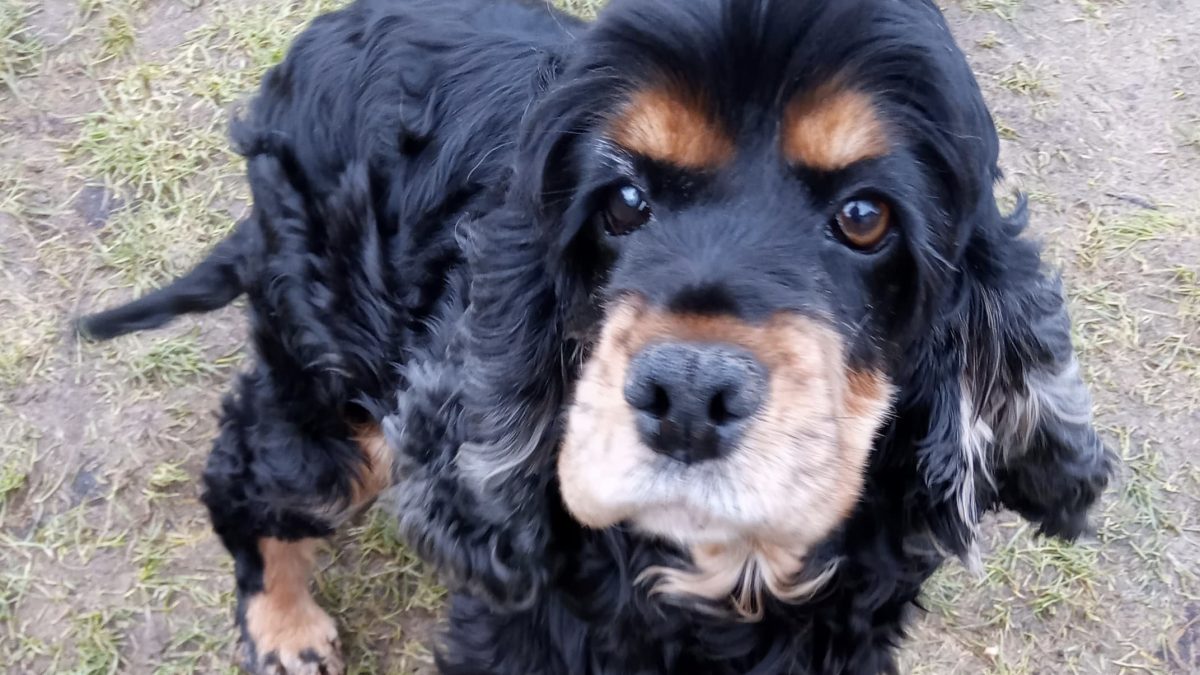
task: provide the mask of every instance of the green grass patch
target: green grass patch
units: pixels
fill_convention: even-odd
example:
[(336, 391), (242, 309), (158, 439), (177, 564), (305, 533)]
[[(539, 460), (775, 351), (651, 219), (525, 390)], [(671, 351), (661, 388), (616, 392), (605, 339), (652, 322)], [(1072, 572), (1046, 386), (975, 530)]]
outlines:
[(18, 293), (6, 291), (0, 294), (0, 350), (0, 387), (14, 387), (28, 383), (35, 379), (51, 357), (58, 328), (53, 315), (46, 311), (46, 305), (35, 305), (35, 299), (26, 297)]
[(121, 664), (120, 651), (120, 641), (113, 625), (114, 621), (102, 612), (92, 612), (73, 618), (73, 636), (75, 643), (75, 663), (64, 671), (65, 675), (115, 675), (119, 670)]
[(188, 91), (222, 105), (237, 100), (256, 89), (261, 78), (269, 68), (282, 60), (288, 48), (303, 26), (318, 16), (347, 4), (347, 0), (296, 0), (280, 6), (270, 3), (251, 3), (245, 6), (221, 7), (215, 12), (213, 20), (190, 35), (184, 60), (188, 69), (198, 75), (188, 81)]
[(976, 46), (982, 49), (989, 50), (994, 49), (1004, 44), (995, 31), (988, 31), (984, 36), (976, 41)]
[[(116, 529), (114, 514), (86, 504), (82, 504), (49, 518), (37, 530), (28, 546), (41, 550), (56, 559), (87, 565), (98, 551), (123, 549), (127, 546), (129, 538), (127, 529)], [(112, 494), (104, 500), (111, 503)]]
[[(226, 612), (221, 611), (218, 618), (201, 619), (175, 629), (172, 634), (170, 643), (165, 650), (164, 661), (156, 666), (153, 675), (191, 675), (195, 673), (212, 673), (216, 675), (240, 675), (244, 672), (235, 665), (229, 657), (233, 652), (234, 631)], [(232, 606), (233, 600), (229, 597), (227, 605)]]
[(161, 385), (176, 387), (217, 372), (218, 368), (205, 353), (197, 337), (191, 334), (157, 341), (142, 353), (131, 360), (130, 365), (135, 377), (140, 384)]
[(380, 643), (399, 647), (413, 642), (414, 637), (406, 633), (406, 628), (414, 618), (430, 618), (440, 611), (446, 592), (417, 558), (401, 542), (396, 531), (394, 518), (381, 510), (372, 510), (365, 515), (363, 522), (338, 538), (354, 543), (339, 549), (327, 569), (317, 577), (319, 603), (343, 623), (343, 642), (346, 648), (347, 662), (354, 665), (351, 673), (370, 675), (394, 672), (406, 673), (429, 663), (427, 653), (420, 651), (396, 654), (393, 648), (385, 655), (378, 653)]
[(82, 168), (133, 198), (159, 203), (183, 199), (189, 181), (224, 153), (227, 145), (218, 109), (187, 101), (178, 89), (178, 73), (167, 66), (156, 64), (138, 64), (110, 82), (102, 109), (82, 117), (80, 135), (68, 149), (68, 158), (80, 161)]
[(962, 5), (967, 11), (977, 13), (982, 12), (986, 12), (994, 14), (1007, 21), (1014, 20), (1023, 4), (1024, 0), (963, 0)]
[[(1074, 617), (1098, 622), (1101, 609), (1097, 605), (1097, 589), (1106, 579), (1099, 563), (1099, 550), (1095, 545), (1084, 542), (1065, 542), (1055, 538), (1033, 536), (1029, 524), (1023, 523), (1000, 530), (1009, 536), (992, 550), (985, 560), (984, 583), (994, 588), (1004, 588), (1016, 600), (1032, 611), (1037, 618), (1044, 619), (1061, 611), (1072, 611)], [(991, 610), (990, 622), (1007, 627), (1011, 622), (1012, 603), (998, 603)]]
[(135, 29), (129, 14), (118, 8), (105, 19), (100, 38), (100, 52), (101, 60), (108, 60), (118, 58), (129, 52), (134, 46), (136, 37)]
[[(212, 20), (187, 36), (166, 60), (132, 62), (102, 82), (100, 107), (79, 119), (79, 134), (65, 149), (65, 155), (85, 180), (103, 180), (127, 205), (112, 215), (101, 235), (100, 259), (140, 290), (183, 271), (204, 250), (228, 233), (238, 216), (231, 207), (245, 201), (246, 190), (241, 178), (240, 160), (231, 150), (225, 133), (230, 104), (251, 94), (265, 70), (279, 61), (305, 22), (344, 3), (327, 0), (306, 0), (283, 4), (255, 3), (241, 7), (218, 4), (212, 8)], [(133, 11), (116, 11), (107, 17), (101, 40), (101, 52), (110, 56), (127, 52), (133, 29)]]
[(37, 459), (38, 443), (42, 435), (41, 430), (34, 426), (25, 418), (6, 406), (0, 405), (0, 465), (0, 524), (2, 524), (9, 500), (26, 486)]
[(1007, 121), (1000, 118), (994, 118), (994, 123), (999, 137), (1004, 140), (1016, 141), (1020, 139), (1020, 133), (1010, 124)]
[(0, 0), (0, 94), (6, 90), (17, 91), (17, 80), (35, 72), (41, 63), (44, 52), (44, 45), (33, 33), (29, 26), (28, 21), (37, 10), (37, 4), (23, 0)]
[(181, 487), (195, 482), (193, 476), (184, 469), (181, 462), (167, 462), (156, 466), (152, 471), (147, 481), (147, 486), (144, 493), (148, 499), (155, 499), (170, 496), (178, 493)]
[(1047, 97), (1053, 94), (1051, 81), (1054, 76), (1045, 64), (1030, 64), (1022, 61), (1014, 64), (998, 74), (996, 79), (999, 86), (1011, 92), (1028, 97)]
[(1161, 240), (1166, 236), (1182, 232), (1185, 227), (1184, 221), (1172, 212), (1159, 209), (1142, 209), (1115, 215), (1094, 214), (1087, 227), (1084, 241), (1078, 256), (1079, 261), (1086, 267), (1093, 268), (1103, 261), (1118, 257), (1145, 243)]

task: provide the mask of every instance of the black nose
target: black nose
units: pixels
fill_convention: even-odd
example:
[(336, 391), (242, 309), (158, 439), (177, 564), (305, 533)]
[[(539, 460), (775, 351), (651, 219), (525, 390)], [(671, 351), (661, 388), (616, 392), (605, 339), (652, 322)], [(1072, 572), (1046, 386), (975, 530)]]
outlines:
[(624, 389), (625, 400), (637, 411), (637, 428), (642, 440), (654, 450), (687, 464), (719, 457), (737, 445), (750, 419), (762, 404), (766, 387), (766, 370), (748, 351), (730, 345), (711, 343), (663, 343), (647, 347), (631, 361)]

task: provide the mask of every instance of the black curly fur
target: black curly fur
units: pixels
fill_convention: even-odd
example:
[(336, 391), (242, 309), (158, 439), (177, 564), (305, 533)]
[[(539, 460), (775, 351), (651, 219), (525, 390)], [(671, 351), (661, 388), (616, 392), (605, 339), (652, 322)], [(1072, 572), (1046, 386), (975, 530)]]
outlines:
[[(257, 539), (326, 536), (336, 527), (363, 460), (352, 438), (355, 424), (380, 424), (396, 454), (391, 505), (411, 546), (444, 573), (454, 592), (437, 659), (443, 672), (461, 674), (888, 673), (921, 585), (949, 554), (966, 555), (983, 512), (1011, 507), (1052, 535), (1077, 537), (1111, 470), (1111, 457), (1091, 427), (1086, 392), (1076, 371), (1061, 284), (1043, 270), (1037, 249), (1023, 238), (1025, 208), (1003, 218), (992, 197), (999, 143), (976, 83), (934, 5), (924, 0), (771, 1), (619, 0), (590, 28), (538, 2), (472, 0), (361, 1), (315, 21), (266, 80), (233, 138), (247, 160), (253, 213), (192, 272), (145, 299), (83, 319), (80, 330), (98, 339), (162, 325), (179, 313), (209, 311), (247, 294), (257, 360), (226, 402), (221, 430), (204, 477), (213, 526), (237, 561), (240, 598), (262, 589)], [(835, 298), (834, 318), (866, 328), (846, 337), (851, 359), (886, 371), (898, 389), (892, 417), (878, 434), (863, 495), (853, 513), (812, 553), (812, 565), (838, 561), (836, 574), (817, 596), (792, 605), (767, 598), (761, 621), (743, 622), (696, 603), (654, 596), (634, 579), (649, 566), (687, 564), (684, 552), (624, 528), (594, 531), (578, 526), (562, 508), (553, 468), (563, 412), (607, 300), (631, 289), (667, 305), (674, 256), (686, 242), (648, 233), (645, 246), (609, 246), (589, 218), (606, 179), (595, 161), (597, 132), (627, 90), (663, 75), (700, 86), (720, 115), (761, 135), (745, 111), (770, 109), (786, 93), (849, 74), (856, 87), (874, 94), (904, 147), (884, 164), (904, 227), (901, 241), (868, 272), (858, 261), (826, 273), (863, 275), (859, 294)], [(745, 317), (812, 309), (798, 298), (817, 265), (767, 248), (739, 265), (734, 243), (725, 272), (749, 281), (728, 299)], [(765, 172), (760, 182), (722, 199), (765, 222), (801, 213)], [(992, 432), (977, 455), (964, 451), (975, 416)], [(823, 186), (831, 177), (804, 174), (787, 179)]]

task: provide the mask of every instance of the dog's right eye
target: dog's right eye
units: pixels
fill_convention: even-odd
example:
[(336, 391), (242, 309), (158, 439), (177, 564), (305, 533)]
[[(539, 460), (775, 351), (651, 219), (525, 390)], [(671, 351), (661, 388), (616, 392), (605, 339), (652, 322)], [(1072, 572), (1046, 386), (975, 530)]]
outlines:
[(651, 219), (652, 212), (641, 190), (631, 185), (623, 185), (613, 189), (608, 196), (600, 216), (602, 220), (605, 231), (612, 236), (623, 236), (633, 233)]

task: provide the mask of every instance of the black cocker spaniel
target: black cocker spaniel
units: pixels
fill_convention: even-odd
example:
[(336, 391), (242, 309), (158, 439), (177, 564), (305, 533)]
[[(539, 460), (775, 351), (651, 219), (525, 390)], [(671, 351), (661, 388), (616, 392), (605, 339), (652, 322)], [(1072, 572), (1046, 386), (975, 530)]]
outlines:
[(970, 555), (982, 513), (1006, 506), (1052, 535), (1077, 537), (1114, 464), (1090, 423), (1090, 403), (1074, 357), (1061, 286), (1023, 235), (1025, 211), (1001, 215), (991, 191), (998, 176), (996, 131), (971, 72), (932, 0), (618, 0), (589, 26), (536, 0), (361, 0), (313, 22), (271, 73), (232, 136), (247, 162), (254, 202), (251, 214), (188, 275), (137, 302), (83, 319), (83, 333), (103, 339), (248, 297), (257, 359), (229, 397), (203, 482), (214, 528), (235, 560), (245, 664), (252, 673), (342, 673), (335, 626), (307, 591), (314, 544), (383, 492), (411, 546), (443, 573), (453, 592), (437, 653), (440, 670), (454, 674), (814, 674), (895, 672), (893, 653), (922, 584), (947, 557)]

